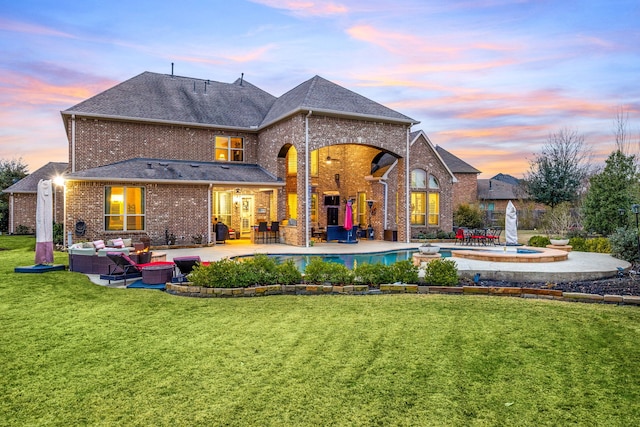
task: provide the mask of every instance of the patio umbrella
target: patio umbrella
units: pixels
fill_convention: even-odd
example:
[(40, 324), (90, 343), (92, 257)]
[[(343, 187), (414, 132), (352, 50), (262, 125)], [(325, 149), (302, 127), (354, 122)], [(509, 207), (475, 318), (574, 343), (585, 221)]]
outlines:
[(36, 220), (36, 241), (35, 264), (40, 265), (40, 264), (53, 263), (53, 217), (52, 200), (53, 200), (51, 180), (40, 180), (38, 184), (37, 191)]
[(344, 227), (348, 232), (348, 240), (351, 240), (351, 232), (353, 225), (352, 216), (353, 218), (352, 211), (352, 203), (349, 199), (346, 204)]
[(509, 200), (506, 210), (505, 227), (506, 245), (518, 245), (517, 232), (517, 214), (515, 206)]

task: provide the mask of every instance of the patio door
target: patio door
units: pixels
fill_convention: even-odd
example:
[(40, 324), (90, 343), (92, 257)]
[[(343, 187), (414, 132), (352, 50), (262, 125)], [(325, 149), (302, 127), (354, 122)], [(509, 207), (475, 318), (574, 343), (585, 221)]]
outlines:
[(251, 228), (254, 223), (254, 196), (244, 195), (241, 197), (240, 216), (240, 238), (251, 238)]

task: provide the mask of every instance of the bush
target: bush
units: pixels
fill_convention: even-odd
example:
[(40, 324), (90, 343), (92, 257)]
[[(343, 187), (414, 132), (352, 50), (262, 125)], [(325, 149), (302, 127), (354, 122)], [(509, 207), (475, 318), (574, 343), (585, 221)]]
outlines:
[(296, 266), (293, 260), (288, 260), (283, 263), (278, 265), (277, 272), (277, 283), (284, 285), (291, 285), (298, 284), (302, 282), (302, 275)]
[(64, 243), (64, 225), (61, 223), (53, 223), (53, 243), (57, 245), (63, 245)]
[(360, 264), (355, 270), (355, 282), (371, 286), (376, 286), (387, 283), (418, 283), (418, 269), (410, 260), (404, 260), (389, 265), (379, 264)]
[(608, 238), (600, 237), (596, 238), (586, 239), (586, 252), (607, 253), (611, 253), (611, 244)]
[(454, 260), (441, 258), (439, 259), (435, 259), (427, 263), (425, 270), (425, 274), (424, 281), (428, 284), (442, 286), (455, 286), (459, 281), (457, 271), (457, 266)]
[(308, 283), (319, 284), (329, 283), (339, 285), (348, 285), (353, 283), (355, 277), (354, 272), (348, 269), (345, 265), (331, 262), (326, 262), (318, 257), (312, 257), (305, 269), (304, 281)]
[(32, 230), (27, 226), (21, 224), (17, 226), (15, 230), (15, 234), (19, 235), (23, 235), (34, 234), (30, 231)]
[(569, 241), (568, 245), (572, 246), (572, 250), (575, 251), (587, 252), (587, 239), (583, 237), (571, 237)]
[(406, 284), (413, 284), (418, 283), (419, 278), (418, 275), (418, 267), (414, 265), (412, 261), (408, 260), (403, 260), (387, 266), (391, 274), (391, 282), (387, 283), (394, 283), (398, 282)]
[(617, 229), (609, 238), (611, 251), (611, 255), (616, 258), (624, 260), (632, 263), (638, 261), (638, 236), (637, 231), (628, 228), (622, 227)]
[(391, 271), (385, 265), (378, 263), (374, 264), (359, 264), (355, 270), (355, 279), (356, 283), (372, 286), (376, 286), (385, 283), (392, 283), (393, 276)]
[(468, 204), (460, 204), (454, 213), (454, 224), (459, 227), (476, 228), (481, 228), (483, 225), (483, 215), (479, 208), (475, 206), (471, 206)]
[(537, 247), (545, 247), (551, 243), (549, 238), (546, 236), (537, 235), (531, 237), (528, 242), (529, 247), (530, 246)]

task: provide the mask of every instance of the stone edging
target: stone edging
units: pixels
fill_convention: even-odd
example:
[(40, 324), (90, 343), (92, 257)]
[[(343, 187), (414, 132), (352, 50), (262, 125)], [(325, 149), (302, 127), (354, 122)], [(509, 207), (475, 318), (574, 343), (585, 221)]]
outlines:
[(382, 285), (378, 288), (370, 288), (366, 285), (353, 285), (343, 286), (303, 284), (293, 285), (272, 285), (243, 288), (211, 288), (195, 286), (190, 282), (180, 284), (174, 283), (166, 283), (166, 291), (172, 295), (209, 298), (222, 297), (248, 297), (272, 295), (351, 295), (400, 294), (404, 293), (415, 294), (452, 294), (506, 296), (557, 300), (579, 302), (640, 305), (640, 296), (601, 295), (584, 293), (568, 292), (550, 289), (510, 287), (494, 287), (472, 286), (453, 287), (439, 286), (424, 286), (408, 284), (388, 284)]

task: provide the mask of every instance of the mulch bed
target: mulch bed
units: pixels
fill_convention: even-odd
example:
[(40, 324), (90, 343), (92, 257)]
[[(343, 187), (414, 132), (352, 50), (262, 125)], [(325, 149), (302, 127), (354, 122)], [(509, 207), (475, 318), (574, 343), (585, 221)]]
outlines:
[(503, 281), (481, 280), (476, 284), (471, 281), (464, 283), (464, 285), (471, 285), (491, 287), (521, 287), (560, 290), (564, 292), (576, 292), (603, 295), (629, 295), (640, 296), (640, 276), (628, 275), (623, 276), (590, 281), (564, 282), (555, 283), (547, 282), (513, 282)]

